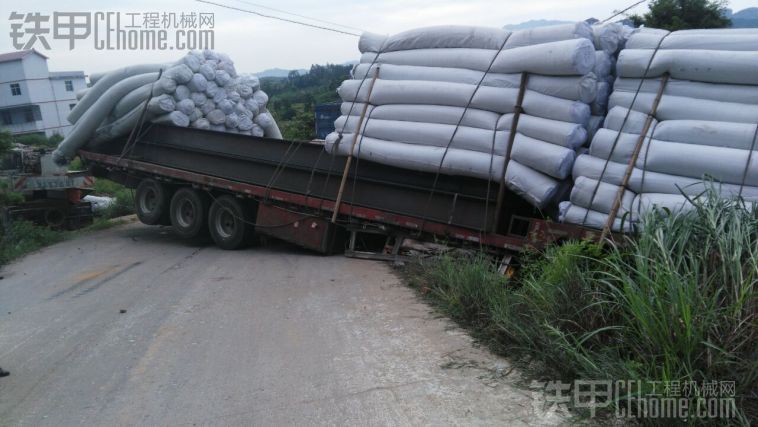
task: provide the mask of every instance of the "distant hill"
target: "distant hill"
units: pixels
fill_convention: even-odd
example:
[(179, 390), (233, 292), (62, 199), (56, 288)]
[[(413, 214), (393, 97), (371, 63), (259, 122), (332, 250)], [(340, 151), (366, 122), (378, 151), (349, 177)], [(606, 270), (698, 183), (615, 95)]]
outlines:
[(511, 30), (520, 30), (533, 28), (547, 26), (563, 24), (567, 23), (571, 23), (574, 21), (551, 20), (539, 19), (537, 20), (531, 20), (517, 24), (510, 24), (503, 26), (504, 29)]
[(286, 139), (307, 140), (313, 138), (315, 129), (314, 124), (314, 106), (319, 104), (335, 102), (340, 100), (336, 90), (343, 81), (348, 78), (352, 66), (343, 64), (327, 64), (325, 65), (312, 65), (308, 71), (295, 78), (267, 77), (261, 79), (261, 87), (270, 97), (268, 108), (276, 119), (282, 133)]
[[(278, 78), (286, 78), (292, 70), (277, 68), (272, 68), (254, 74), (256, 74), (259, 78), (273, 77)], [(307, 73), (309, 71), (305, 69), (298, 69), (298, 74), (302, 75)]]
[(737, 28), (758, 28), (758, 7), (751, 7), (732, 14), (731, 17), (732, 23), (732, 27)]
[[(272, 68), (254, 74), (260, 78), (286, 78), (292, 70), (288, 69)], [(359, 63), (359, 60), (350, 60), (338, 65), (352, 66)], [(309, 70), (303, 69), (297, 69), (299, 75), (303, 76), (309, 72)]]

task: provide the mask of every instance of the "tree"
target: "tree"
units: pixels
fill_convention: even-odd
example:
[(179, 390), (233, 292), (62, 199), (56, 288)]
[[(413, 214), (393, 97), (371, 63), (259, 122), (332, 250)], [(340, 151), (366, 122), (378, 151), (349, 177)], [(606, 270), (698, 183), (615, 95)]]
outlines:
[(8, 131), (4, 129), (0, 129), (0, 158), (13, 147), (13, 138), (12, 134)]
[(731, 20), (723, 14), (727, 4), (726, 0), (652, 0), (649, 6), (649, 11), (642, 16), (634, 15), (629, 18), (638, 26), (643, 25), (648, 27), (665, 29), (671, 31), (698, 28), (723, 28), (731, 26)]

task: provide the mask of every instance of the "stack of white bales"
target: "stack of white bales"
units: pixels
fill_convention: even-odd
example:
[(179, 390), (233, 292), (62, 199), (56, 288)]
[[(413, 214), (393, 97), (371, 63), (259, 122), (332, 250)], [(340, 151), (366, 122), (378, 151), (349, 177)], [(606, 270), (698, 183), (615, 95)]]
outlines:
[(266, 108), (268, 97), (260, 88), (260, 82), (256, 76), (246, 74), (238, 75), (232, 61), (227, 55), (209, 50), (201, 52), (192, 51), (175, 63), (142, 65), (128, 67), (102, 74), (90, 76), (93, 86), (78, 94), (80, 101), (70, 113), (68, 119), (74, 126), (71, 132), (60, 144), (54, 155), (57, 162), (64, 163), (74, 157), (78, 149), (88, 144), (97, 144), (129, 133), (138, 123), (144, 111), (144, 120), (178, 126), (277, 138), (282, 137), (273, 118)]
[(716, 187), (723, 197), (741, 196), (748, 201), (758, 201), (758, 157), (756, 139), (758, 131), (758, 29), (739, 30), (687, 30), (670, 33), (660, 30), (644, 30), (632, 36), (619, 56), (617, 66), (618, 77), (610, 101), (610, 109), (603, 128), (594, 136), (588, 155), (579, 156), (574, 167), (575, 184), (569, 201), (561, 205), (562, 219), (567, 222), (603, 228), (646, 119), (652, 108), (664, 74), (668, 73), (670, 78), (664, 89), (655, 117), (646, 136), (614, 223), (614, 230), (630, 230), (641, 215), (657, 206), (675, 211), (692, 207), (682, 192), (692, 197), (706, 190), (705, 179), (717, 181)]
[[(335, 123), (336, 132), (326, 138), (326, 150), (341, 155), (347, 155), (357, 132), (354, 154), (358, 157), (399, 167), (453, 175), (470, 176), (500, 181), (523, 71), (530, 74), (505, 181), (508, 187), (539, 208), (555, 201), (569, 176), (576, 155), (575, 151), (585, 143), (591, 114), (590, 106), (597, 96), (598, 80), (595, 74), (596, 57), (592, 27), (583, 23), (512, 32), (496, 28), (449, 26), (432, 27), (412, 30), (389, 37), (367, 33), (360, 39), (361, 62), (353, 69), (353, 79), (344, 82), (337, 91), (343, 100), (341, 117)], [(367, 111), (361, 130), (357, 129), (362, 110), (368, 101)], [(369, 100), (368, 92), (378, 67), (379, 71)], [(608, 34), (621, 32), (606, 30)]]

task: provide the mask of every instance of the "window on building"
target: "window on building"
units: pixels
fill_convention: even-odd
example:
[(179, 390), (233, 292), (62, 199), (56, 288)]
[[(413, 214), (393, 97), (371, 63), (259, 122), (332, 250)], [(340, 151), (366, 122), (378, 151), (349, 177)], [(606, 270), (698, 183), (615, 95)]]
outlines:
[(3, 125), (9, 125), (13, 124), (12, 116), (10, 111), (2, 111), (0, 114), (0, 118), (2, 121)]
[(35, 117), (34, 110), (31, 107), (23, 109), (24, 118), (25, 122), (31, 122), (35, 121)]
[(14, 96), (21, 95), (21, 91), (20, 84), (16, 83), (11, 83), (10, 86), (12, 96)]
[(73, 108), (77, 105), (74, 103), (70, 104), (69, 105), (69, 109), (72, 110), (73, 110)]
[(65, 86), (65, 90), (69, 92), (73, 92), (73, 83), (71, 80), (68, 80), (64, 81)]

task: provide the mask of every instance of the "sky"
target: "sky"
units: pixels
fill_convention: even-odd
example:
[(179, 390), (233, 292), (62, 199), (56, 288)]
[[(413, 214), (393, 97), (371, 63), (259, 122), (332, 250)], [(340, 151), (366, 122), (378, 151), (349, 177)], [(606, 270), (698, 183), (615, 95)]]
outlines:
[[(13, 12), (24, 14), (37, 12), (48, 16), (55, 12), (119, 12), (124, 28), (134, 16), (136, 25), (143, 25), (142, 13), (176, 14), (213, 13), (215, 49), (231, 56), (239, 72), (256, 72), (271, 68), (308, 68), (311, 64), (340, 63), (359, 59), (358, 37), (305, 27), (191, 0), (147, 0), (117, 1), (69, 0), (65, 2), (49, 0), (29, 1), (16, 4), (5, 0), (0, 8), (0, 52), (14, 51), (11, 35), (11, 23), (22, 23), (9, 18)], [(591, 17), (602, 19), (632, 4), (631, 0), (445, 0), (210, 0), (217, 3), (296, 20), (304, 19), (261, 8), (251, 3), (382, 34), (391, 34), (414, 28), (435, 25), (475, 25), (499, 27), (535, 19), (566, 20), (581, 20)], [(50, 58), (48, 63), (51, 71), (83, 71), (88, 74), (140, 63), (172, 62), (182, 56), (182, 50), (95, 50), (95, 36), (75, 41), (74, 49), (69, 49), (69, 40), (54, 40), (51, 33), (47, 38), (51, 49), (47, 50), (39, 40), (32, 46)], [(756, 0), (731, 0), (728, 6), (736, 11), (756, 5)], [(361, 31), (315, 21), (306, 22), (357, 33)], [(177, 35), (173, 29), (167, 32), (169, 44), (174, 44)], [(632, 11), (644, 12), (647, 7), (643, 4)], [(43, 28), (52, 28), (51, 22), (43, 24)], [(20, 40), (26, 43), (30, 37), (24, 36)]]

